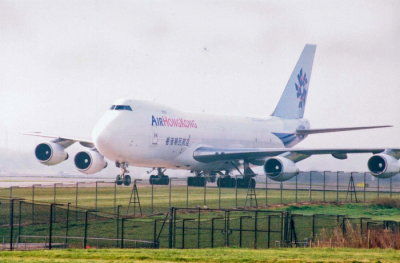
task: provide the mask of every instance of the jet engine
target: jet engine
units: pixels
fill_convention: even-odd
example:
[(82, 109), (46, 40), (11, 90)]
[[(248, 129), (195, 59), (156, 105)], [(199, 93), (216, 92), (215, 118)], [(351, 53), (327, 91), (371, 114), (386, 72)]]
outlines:
[(279, 181), (280, 182), (288, 180), (295, 176), (299, 173), (299, 170), (294, 162), (286, 158), (282, 157), (274, 157), (272, 158), (268, 158), (265, 163), (264, 166), (264, 170), (267, 176), (271, 179), (275, 181)]
[(387, 154), (382, 153), (380, 154), (376, 154), (371, 157), (368, 161), (368, 168), (373, 176), (377, 177), (378, 178), (389, 178), (400, 172), (400, 161), (396, 159), (396, 158), (392, 156)]
[(81, 172), (87, 174), (92, 174), (98, 172), (107, 167), (107, 163), (104, 159), (104, 158), (99, 152), (91, 150), (87, 151), (83, 151), (79, 152), (75, 155), (74, 162), (77, 169)]
[(64, 151), (64, 147), (61, 145), (56, 143), (50, 142), (48, 143), (42, 143), (36, 146), (35, 151), (35, 155), (38, 161), (46, 165), (54, 165), (62, 162), (63, 161), (68, 159), (68, 153)]

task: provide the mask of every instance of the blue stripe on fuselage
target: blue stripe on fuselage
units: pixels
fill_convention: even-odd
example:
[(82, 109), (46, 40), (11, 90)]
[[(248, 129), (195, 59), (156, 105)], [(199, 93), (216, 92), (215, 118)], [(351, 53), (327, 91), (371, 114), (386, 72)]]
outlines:
[(290, 133), (292, 134), (286, 133), (272, 133), (276, 136), (283, 142), (284, 146), (288, 146), (289, 145), (297, 139), (297, 138), (296, 134)]

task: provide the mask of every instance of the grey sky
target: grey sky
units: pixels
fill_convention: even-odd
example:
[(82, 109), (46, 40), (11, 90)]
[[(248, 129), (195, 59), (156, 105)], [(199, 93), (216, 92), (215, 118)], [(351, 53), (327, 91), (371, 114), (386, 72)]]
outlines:
[[(400, 85), (400, 32), (400, 1), (224, 1), (49, 1), (0, 1), (0, 147), (31, 153), (38, 139), (20, 136), (19, 132), (39, 130), (55, 134), (89, 136), (92, 126), (114, 100), (123, 97), (152, 100), (188, 111), (235, 115), (268, 116), (273, 110), (305, 43), (316, 43), (317, 49), (305, 117), (310, 120), (312, 127), (328, 127), (385, 124), (397, 125), (391, 129), (310, 136), (300, 147), (400, 147), (400, 117), (399, 113)], [(300, 163), (302, 169), (348, 169), (365, 170), (366, 155), (339, 162), (329, 157), (313, 157)]]

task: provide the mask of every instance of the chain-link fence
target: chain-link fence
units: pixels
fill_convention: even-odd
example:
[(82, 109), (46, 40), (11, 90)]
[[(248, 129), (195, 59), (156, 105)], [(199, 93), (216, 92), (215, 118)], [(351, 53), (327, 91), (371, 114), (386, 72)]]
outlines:
[(87, 183), (81, 182), (73, 184), (33, 185), (29, 187), (18, 187), (0, 188), (0, 197), (7, 198), (21, 198), (35, 202), (44, 202), (61, 204), (88, 209), (115, 214), (119, 209), (121, 214), (144, 214), (148, 215), (167, 212), (169, 207), (191, 207), (224, 208), (265, 207), (270, 205), (311, 202), (364, 202), (383, 197), (400, 197), (400, 177), (396, 176), (388, 179), (378, 179), (367, 173), (357, 173), (329, 172), (304, 172), (289, 180), (281, 183), (270, 180), (263, 176), (258, 176), (255, 188), (250, 189), (233, 184), (228, 187), (223, 187), (210, 180), (202, 187), (188, 186), (186, 178), (170, 178), (170, 185), (154, 185), (146, 181), (138, 180), (134, 181), (137, 187), (129, 186), (120, 186), (113, 182), (100, 181)]
[(362, 235), (367, 233), (370, 228), (390, 229), (395, 232), (399, 231), (399, 222), (389, 221), (376, 221), (366, 218), (350, 218), (338, 215), (301, 215), (278, 211), (268, 210), (184, 208), (170, 208), (168, 213), (150, 216), (140, 216), (134, 217), (121, 214), (120, 206), (114, 214), (82, 209), (71, 205), (37, 203), (33, 203), (18, 199), (5, 199), (0, 199), (0, 230), (1, 250), (24, 249), (81, 248), (136, 248), (140, 247), (153, 248), (198, 248), (231, 247), (262, 248), (297, 246), (308, 246), (319, 236), (322, 231), (331, 230), (339, 227), (343, 233), (349, 226), (349, 222)]

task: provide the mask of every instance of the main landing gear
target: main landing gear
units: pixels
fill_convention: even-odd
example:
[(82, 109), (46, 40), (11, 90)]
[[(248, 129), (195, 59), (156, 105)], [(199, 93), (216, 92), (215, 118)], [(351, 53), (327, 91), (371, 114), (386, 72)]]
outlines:
[(223, 188), (246, 188), (250, 187), (251, 188), (255, 188), (256, 183), (254, 178), (249, 177), (237, 178), (233, 178), (229, 175), (226, 176), (217, 178), (217, 186)]
[(149, 180), (150, 184), (155, 185), (168, 185), (170, 181), (169, 176), (165, 175), (164, 173), (166, 169), (163, 170), (162, 168), (157, 168), (157, 175), (151, 175)]
[(249, 162), (245, 161), (243, 163), (243, 173), (241, 172), (239, 168), (236, 164), (232, 162), (232, 166), (243, 176), (240, 178), (234, 178), (230, 176), (230, 171), (225, 171), (225, 174), (220, 173), (221, 176), (217, 179), (217, 186), (219, 187), (230, 188), (255, 188), (256, 184), (256, 182), (254, 178), (256, 175), (252, 170), (249, 165)]
[(187, 179), (187, 185), (190, 186), (203, 187), (205, 186), (207, 182), (204, 172), (199, 171), (195, 171), (195, 176), (189, 177)]
[(120, 174), (116, 176), (116, 184), (118, 185), (122, 185), (129, 186), (131, 183), (131, 179), (130, 175), (129, 175), (125, 173), (130, 172), (127, 170), (128, 164), (124, 162), (120, 163), (118, 162), (117, 161), (116, 166), (120, 168), (121, 172)]

